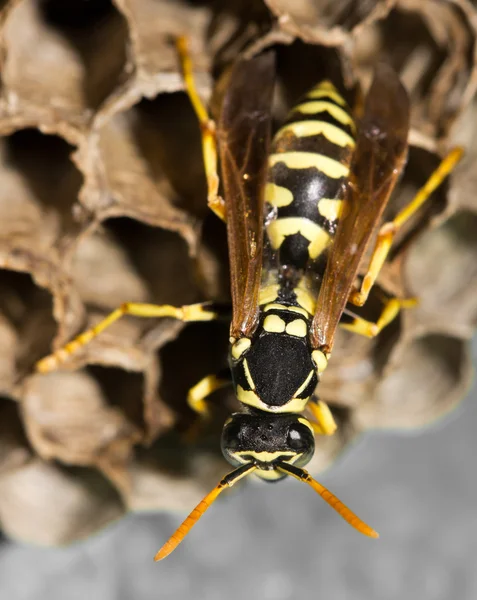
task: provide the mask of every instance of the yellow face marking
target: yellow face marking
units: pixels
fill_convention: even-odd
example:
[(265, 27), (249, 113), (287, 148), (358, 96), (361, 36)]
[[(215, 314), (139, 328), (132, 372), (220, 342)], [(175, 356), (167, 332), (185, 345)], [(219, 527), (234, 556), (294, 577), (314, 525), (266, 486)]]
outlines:
[(355, 141), (348, 133), (336, 126), (327, 122), (318, 120), (308, 120), (304, 121), (300, 121), (288, 124), (283, 127), (278, 131), (277, 136), (290, 132), (298, 138), (312, 136), (321, 134), (329, 141), (343, 148), (347, 146), (351, 147), (355, 147)]
[(299, 413), (303, 411), (308, 401), (308, 399), (293, 398), (287, 403), (281, 406), (269, 406), (262, 401), (254, 391), (249, 390), (245, 390), (239, 385), (237, 385), (236, 392), (238, 400), (242, 403), (270, 413), (282, 413), (295, 412)]
[[(333, 85), (329, 82), (323, 82), (306, 94), (306, 98), (315, 99), (328, 98), (341, 105), (341, 106), (345, 106), (346, 102)], [(330, 84), (325, 86), (324, 87), (323, 83)]]
[(294, 290), (296, 295), (297, 301), (300, 305), (302, 307), (310, 314), (314, 314), (315, 308), (315, 300), (311, 294), (306, 290), (302, 288), (297, 288)]
[(349, 173), (349, 168), (338, 161), (321, 154), (312, 152), (282, 152), (284, 153), (272, 154), (269, 157), (269, 167), (271, 168), (276, 164), (280, 162), (284, 163), (289, 169), (300, 169), (315, 168), (329, 177), (334, 179), (338, 179), (343, 177), (347, 177)]
[(276, 451), (272, 452), (266, 451), (247, 451), (243, 450), (243, 451), (234, 452), (233, 455), (237, 457), (239, 460), (243, 460), (243, 457), (247, 456), (251, 456), (257, 460), (261, 462), (272, 462), (282, 456), (287, 456), (291, 458), (297, 455), (292, 451)]
[(325, 239), (329, 242), (330, 238), (329, 234), (318, 225), (312, 221), (308, 219), (300, 217), (288, 217), (275, 220), (267, 227), (267, 233), (271, 244), (274, 249), (278, 249), (284, 241), (287, 236), (293, 235), (299, 233), (313, 244), (318, 238), (320, 247), (322, 246)]
[[(263, 451), (259, 452), (253, 451), (241, 451), (233, 453), (234, 458), (239, 462), (243, 464), (250, 462), (250, 458), (254, 459), (259, 462), (266, 463), (271, 463), (283, 456), (285, 462), (289, 464), (293, 464), (299, 460), (303, 453), (299, 453), (288, 451), (283, 451), (271, 452)], [(282, 478), (283, 473), (275, 469), (259, 469), (254, 473), (261, 478), (268, 481)], [(307, 424), (305, 419), (302, 420)]]
[(255, 390), (255, 386), (256, 387), (250, 372), (247, 360), (245, 359), (244, 358), (243, 365), (243, 366), (246, 378), (248, 383), (252, 390)]
[(264, 330), (270, 333), (284, 333), (286, 324), (278, 315), (270, 315), (265, 318), (263, 325)]
[(301, 314), (306, 317), (310, 316), (308, 312), (302, 308), (301, 307), (291, 306), (287, 306), (276, 303), (272, 303), (265, 306), (264, 309), (265, 312), (271, 310), (275, 309), (276, 310), (284, 310)]
[(268, 304), (276, 299), (278, 294), (279, 285), (270, 285), (261, 289), (259, 293), (259, 305)]
[(316, 365), (318, 374), (320, 374), (326, 369), (328, 362), (328, 360), (325, 354), (319, 350), (314, 350), (311, 355), (312, 359), (315, 364)]
[(271, 183), (267, 183), (265, 189), (265, 201), (274, 206), (278, 208), (288, 206), (293, 202), (294, 198), (292, 192), (288, 189), (284, 187)]
[(231, 350), (232, 357), (237, 361), (243, 353), (249, 348), (251, 344), (251, 339), (244, 337), (235, 342), (232, 347)]
[(327, 112), (336, 120), (345, 125), (349, 125), (354, 131), (355, 125), (353, 119), (344, 109), (324, 100), (318, 100), (316, 101), (305, 102), (296, 106), (293, 112), (298, 112), (302, 114), (314, 114), (322, 112)]
[(321, 198), (318, 202), (318, 210), (321, 216), (331, 221), (338, 219), (341, 215), (343, 202), (339, 199), (335, 199)]
[(305, 380), (295, 393), (295, 396), (299, 396), (299, 394), (303, 392), (303, 391), (309, 383), (314, 373), (312, 369), (309, 374)]
[(297, 319), (288, 323), (285, 330), (287, 334), (298, 337), (305, 337), (307, 334), (307, 327), (306, 322), (302, 319)]
[(257, 469), (254, 473), (255, 475), (261, 479), (268, 481), (274, 481), (282, 478), (283, 477), (283, 473), (275, 469), (271, 470)]
[(308, 248), (308, 252), (311, 258), (314, 259), (324, 252), (328, 246), (330, 242), (330, 235), (324, 230), (321, 227), (319, 234), (315, 237), (311, 243)]

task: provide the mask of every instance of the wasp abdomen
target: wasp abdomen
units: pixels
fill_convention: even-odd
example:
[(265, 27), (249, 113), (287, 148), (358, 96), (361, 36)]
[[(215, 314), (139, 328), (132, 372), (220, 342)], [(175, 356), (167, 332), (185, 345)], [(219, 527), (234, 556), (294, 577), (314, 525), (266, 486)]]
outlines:
[(283, 265), (291, 265), (301, 269), (305, 267), (309, 259), (317, 259), (326, 249), (335, 232), (341, 210), (344, 185), (349, 174), (349, 167), (354, 146), (355, 124), (344, 99), (330, 82), (324, 81), (313, 88), (291, 112), (289, 118), (275, 136), (269, 161), (269, 177), (265, 192), (265, 200), (276, 213), (276, 218), (271, 220), (266, 229), (271, 246), (279, 252), (279, 262)]

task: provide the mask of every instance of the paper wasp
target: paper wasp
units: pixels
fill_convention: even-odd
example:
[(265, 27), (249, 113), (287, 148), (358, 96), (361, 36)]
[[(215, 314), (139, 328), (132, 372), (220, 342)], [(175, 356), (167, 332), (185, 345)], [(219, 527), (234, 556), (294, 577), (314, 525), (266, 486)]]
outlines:
[[(347, 306), (363, 306), (391, 247), (396, 232), (416, 212), (459, 161), (463, 151), (457, 147), (448, 154), (408, 206), (379, 228), (369, 265), (359, 288), (355, 287), (362, 257), (378, 228), (387, 202), (406, 161), (410, 114), (409, 98), (394, 69), (380, 63), (356, 123), (346, 102), (331, 81), (320, 82), (301, 99), (271, 142), (271, 104), (275, 76), (274, 53), (270, 50), (250, 59), (240, 58), (229, 72), (217, 127), (210, 118), (195, 89), (185, 40), (181, 38), (178, 43), (187, 91), (201, 126), (204, 163), (207, 177), (209, 207), (226, 222), (230, 264), (232, 307), (229, 360), (230, 380), (209, 375), (190, 390), (189, 403), (198, 413), (207, 413), (206, 396), (231, 381), (243, 410), (229, 417), (221, 434), (224, 457), (236, 467), (203, 499), (156, 555), (158, 561), (171, 553), (220, 493), (251, 473), (271, 482), (290, 475), (308, 484), (349, 523), (366, 536), (378, 535), (303, 469), (314, 453), (314, 433), (330, 435), (337, 429), (328, 406), (314, 397), (315, 389), (331, 355), (335, 333), (340, 322), (351, 331), (373, 337), (395, 318), (401, 308), (414, 305), (414, 300), (389, 298), (375, 324), (353, 314)], [(146, 317), (173, 317), (186, 322), (223, 318), (224, 312), (212, 303), (179, 307), (125, 303), (97, 325), (38, 363), (41, 373), (52, 370), (124, 314)], [(220, 161), (224, 200), (219, 195), (218, 156)], [(311, 417), (301, 415), (306, 408)]]

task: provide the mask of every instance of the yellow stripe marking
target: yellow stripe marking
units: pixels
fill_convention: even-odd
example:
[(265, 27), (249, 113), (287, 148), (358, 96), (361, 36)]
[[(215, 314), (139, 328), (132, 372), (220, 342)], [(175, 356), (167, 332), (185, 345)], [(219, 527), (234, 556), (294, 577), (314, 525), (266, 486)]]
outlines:
[(246, 359), (244, 359), (243, 364), (243, 366), (246, 378), (249, 385), (252, 390), (255, 390), (256, 386), (255, 385), (249, 369), (248, 363)]
[(284, 333), (286, 324), (278, 315), (269, 315), (264, 319), (263, 327), (266, 332), (273, 333)]
[(311, 355), (312, 359), (315, 364), (316, 365), (318, 374), (320, 374), (326, 369), (328, 362), (327, 358), (325, 354), (319, 350), (314, 350)]
[(349, 125), (354, 131), (355, 125), (353, 119), (343, 108), (339, 107), (332, 103), (322, 100), (305, 102), (296, 106), (293, 110), (293, 112), (298, 112), (301, 114), (314, 114), (322, 112), (327, 112), (336, 120), (345, 125)]
[(312, 433), (314, 433), (313, 428), (309, 421), (305, 418), (304, 417), (300, 417), (299, 419), (298, 417), (298, 421), (309, 428)]
[(268, 304), (276, 299), (278, 295), (279, 285), (275, 284), (273, 285), (269, 285), (260, 289), (259, 296), (259, 305)]
[(303, 411), (308, 401), (308, 397), (307, 399), (292, 398), (289, 402), (281, 406), (269, 406), (262, 401), (254, 391), (250, 390), (245, 390), (239, 385), (237, 385), (236, 392), (238, 400), (242, 403), (270, 413), (281, 413), (296, 412), (298, 413)]
[(331, 221), (338, 219), (341, 215), (342, 209), (342, 200), (338, 199), (321, 198), (318, 202), (318, 210), (321, 216)]
[(237, 361), (243, 353), (249, 348), (251, 344), (251, 340), (245, 337), (240, 339), (232, 346), (231, 351), (232, 357)]
[(289, 205), (293, 202), (294, 198), (292, 192), (288, 189), (284, 187), (271, 183), (267, 183), (265, 189), (265, 201), (274, 206), (279, 208), (284, 207)]
[(316, 302), (312, 295), (311, 295), (309, 291), (302, 288), (297, 288), (293, 291), (295, 292), (298, 304), (306, 310), (310, 314), (314, 314)]
[(310, 316), (308, 312), (302, 308), (301, 307), (291, 306), (286, 306), (281, 304), (275, 303), (271, 303), (273, 304), (269, 304), (264, 307), (264, 311), (266, 312), (270, 310), (284, 310), (301, 314), (304, 316), (308, 318)]
[(331, 238), (329, 234), (324, 230), (320, 228), (320, 232), (311, 243), (308, 248), (308, 252), (311, 258), (314, 259), (318, 257), (321, 253), (325, 251), (329, 244)]
[(338, 179), (342, 177), (346, 177), (349, 173), (349, 167), (333, 159), (319, 153), (307, 152), (284, 152), (270, 155), (269, 160), (269, 167), (272, 168), (276, 163), (283, 162), (289, 169), (300, 169), (315, 168), (329, 177), (334, 179)]
[(243, 450), (241, 451), (237, 451), (233, 453), (233, 456), (238, 458), (239, 460), (243, 460), (243, 457), (252, 456), (256, 459), (262, 462), (272, 462), (282, 456), (294, 457), (296, 453), (292, 451), (280, 450), (273, 452), (265, 451)]
[(288, 323), (285, 330), (287, 334), (298, 337), (305, 337), (307, 334), (307, 327), (305, 321), (302, 319), (297, 319)]
[(299, 394), (303, 392), (311, 380), (314, 373), (312, 370), (309, 374), (303, 383), (298, 389), (295, 393), (295, 396), (299, 396)]
[(277, 136), (278, 137), (287, 133), (291, 133), (299, 138), (312, 136), (321, 134), (330, 142), (344, 148), (345, 146), (354, 147), (355, 145), (355, 141), (350, 135), (335, 125), (319, 120), (307, 120), (305, 121), (299, 121), (288, 124), (284, 126), (278, 131)]
[(324, 88), (322, 84), (313, 89), (308, 93), (306, 94), (306, 98), (315, 99), (328, 98), (341, 105), (342, 106), (346, 106), (346, 102), (332, 84), (328, 87)]
[(310, 242), (309, 253), (312, 258), (315, 258), (319, 253), (329, 242), (331, 238), (327, 232), (322, 229), (319, 225), (308, 219), (301, 217), (287, 217), (285, 218), (277, 219), (270, 224), (267, 228), (267, 233), (272, 247), (276, 250), (281, 246), (287, 236), (293, 235), (299, 233)]

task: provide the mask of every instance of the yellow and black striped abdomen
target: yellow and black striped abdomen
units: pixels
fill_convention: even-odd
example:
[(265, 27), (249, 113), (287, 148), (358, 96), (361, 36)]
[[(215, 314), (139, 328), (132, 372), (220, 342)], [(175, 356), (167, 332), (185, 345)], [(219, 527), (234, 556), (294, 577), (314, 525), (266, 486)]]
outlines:
[(280, 264), (304, 269), (309, 259), (318, 259), (329, 244), (335, 232), (341, 208), (345, 181), (348, 177), (351, 158), (355, 143), (355, 125), (346, 103), (334, 86), (327, 80), (313, 88), (291, 112), (288, 119), (274, 137), (269, 163), (269, 175), (265, 194), (269, 215), (266, 231), (272, 248), (278, 251)]

